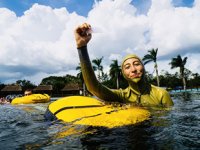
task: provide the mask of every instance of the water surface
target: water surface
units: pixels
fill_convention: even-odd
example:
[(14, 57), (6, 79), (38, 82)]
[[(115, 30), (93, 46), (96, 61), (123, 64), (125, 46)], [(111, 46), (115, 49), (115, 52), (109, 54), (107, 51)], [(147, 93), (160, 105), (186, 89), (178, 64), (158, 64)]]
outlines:
[(11, 149), (42, 149), (46, 150), (73, 149), (140, 149), (167, 149), (165, 150), (174, 149), (190, 149), (194, 150), (199, 149), (200, 145), (200, 94), (196, 93), (183, 94), (179, 93), (174, 95), (174, 92), (172, 98), (175, 104), (173, 108), (168, 111), (160, 109), (151, 109), (152, 116), (149, 120), (139, 124), (109, 129), (101, 127), (91, 127), (78, 125), (74, 125), (60, 122), (45, 122), (43, 115), (48, 104), (41, 104), (19, 105), (14, 106), (10, 105), (0, 105), (0, 149), (10, 150)]

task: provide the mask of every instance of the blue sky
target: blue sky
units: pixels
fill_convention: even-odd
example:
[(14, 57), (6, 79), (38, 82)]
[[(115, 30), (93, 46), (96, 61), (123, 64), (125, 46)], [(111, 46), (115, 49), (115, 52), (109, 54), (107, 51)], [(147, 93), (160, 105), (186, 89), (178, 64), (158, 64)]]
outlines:
[(67, 8), (69, 12), (73, 12), (74, 11), (81, 15), (87, 15), (87, 12), (91, 9), (93, 4), (93, 0), (1, 0), (0, 7), (5, 7), (10, 9), (11, 10), (12, 10), (19, 16), (23, 15), (23, 12), (30, 8), (34, 3), (37, 3), (42, 5), (51, 6), (52, 8), (56, 8), (65, 7)]
[[(172, 57), (176, 57), (179, 53), (183, 57), (188, 57), (188, 61), (185, 67), (192, 71), (200, 73), (200, 65), (199, 61), (200, 53), (200, 32), (199, 28), (200, 24), (199, 14), (200, 6), (200, 0), (136, 0), (106, 0), (96, 1), (95, 6), (93, 0), (0, 0), (0, 58), (0, 83), (14, 83), (18, 80), (29, 80), (38, 85), (43, 78), (50, 76), (63, 76), (67, 74), (77, 75), (75, 68), (79, 63), (78, 55), (76, 49), (73, 31), (76, 26), (84, 22), (89, 22), (93, 28), (99, 29), (99, 33), (94, 33), (93, 37), (88, 46), (91, 58), (92, 59), (104, 57), (103, 60), (104, 71), (108, 72), (110, 63), (115, 59), (122, 60), (122, 57), (130, 53), (135, 53), (142, 58), (150, 48), (158, 48), (158, 67), (161, 74), (163, 70), (174, 73), (177, 69), (171, 70), (169, 64)], [(146, 70), (151, 73), (153, 72), (153, 63), (146, 65)]]
[[(69, 12), (76, 12), (80, 15), (87, 16), (88, 13), (92, 8), (94, 1), (95, 0), (1, 0), (0, 5), (0, 7), (5, 7), (13, 11), (19, 16), (23, 15), (24, 11), (28, 10), (34, 3), (37, 3), (43, 5), (50, 6), (53, 8), (55, 8), (66, 7)], [(138, 12), (141, 13), (145, 13), (150, 6), (151, 2), (151, 0), (133, 0), (132, 3), (133, 4), (138, 8)], [(191, 7), (194, 1), (195, 0), (173, 0), (174, 5), (177, 7), (183, 6), (190, 7)]]

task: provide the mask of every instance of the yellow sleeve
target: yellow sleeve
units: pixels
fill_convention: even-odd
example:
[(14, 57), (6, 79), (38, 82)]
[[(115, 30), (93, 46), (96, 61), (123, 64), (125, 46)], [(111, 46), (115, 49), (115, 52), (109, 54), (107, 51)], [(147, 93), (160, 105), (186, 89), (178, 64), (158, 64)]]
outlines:
[(86, 46), (78, 48), (79, 57), (81, 66), (82, 76), (83, 74), (84, 81), (89, 92), (90, 92), (94, 95), (103, 100), (108, 101), (116, 101), (121, 102), (123, 101), (119, 96), (118, 94), (112, 91), (112, 90), (105, 86), (100, 83), (97, 79), (93, 70), (90, 60), (87, 50), (87, 47)]

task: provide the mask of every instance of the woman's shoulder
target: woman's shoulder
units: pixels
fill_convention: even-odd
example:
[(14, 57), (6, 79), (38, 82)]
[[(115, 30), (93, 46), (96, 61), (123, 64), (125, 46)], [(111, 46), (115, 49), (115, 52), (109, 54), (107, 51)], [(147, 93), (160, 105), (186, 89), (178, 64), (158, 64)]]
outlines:
[(168, 93), (167, 90), (162, 87), (159, 87), (151, 84), (151, 88), (154, 92), (155, 91), (163, 93)]

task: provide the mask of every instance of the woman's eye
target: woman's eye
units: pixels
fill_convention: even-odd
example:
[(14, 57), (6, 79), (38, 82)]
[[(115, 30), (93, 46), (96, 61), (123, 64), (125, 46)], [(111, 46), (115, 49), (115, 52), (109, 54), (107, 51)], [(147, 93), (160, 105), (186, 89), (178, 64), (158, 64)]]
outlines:
[(131, 67), (129, 66), (125, 66), (125, 69), (129, 69)]
[(141, 64), (138, 62), (133, 64), (136, 66), (139, 66)]

